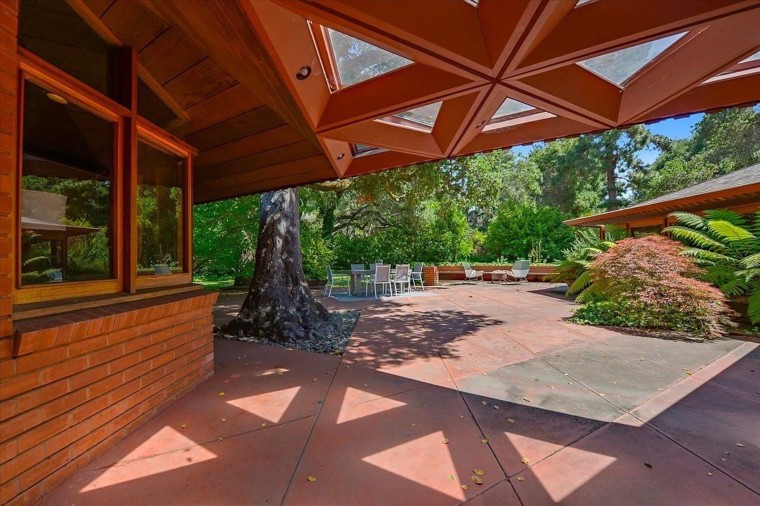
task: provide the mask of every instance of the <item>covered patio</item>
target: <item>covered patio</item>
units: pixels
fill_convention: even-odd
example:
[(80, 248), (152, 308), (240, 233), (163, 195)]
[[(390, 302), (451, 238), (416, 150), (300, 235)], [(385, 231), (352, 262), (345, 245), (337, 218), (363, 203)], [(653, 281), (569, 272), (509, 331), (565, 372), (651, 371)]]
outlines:
[[(215, 343), (215, 376), (80, 471), (43, 499), (41, 505), (162, 504), (355, 504), (586, 504), (756, 504), (760, 498), (758, 486), (760, 417), (757, 371), (760, 364), (759, 343), (730, 338), (706, 342), (670, 341), (566, 323), (572, 304), (540, 284), (515, 286), (451, 284), (431, 290), (435, 296), (363, 302), (363, 314), (342, 358), (219, 339)], [(219, 318), (237, 294), (221, 302)], [(338, 310), (350, 306), (325, 299), (325, 303)], [(471, 480), (482, 469), (482, 486)]]

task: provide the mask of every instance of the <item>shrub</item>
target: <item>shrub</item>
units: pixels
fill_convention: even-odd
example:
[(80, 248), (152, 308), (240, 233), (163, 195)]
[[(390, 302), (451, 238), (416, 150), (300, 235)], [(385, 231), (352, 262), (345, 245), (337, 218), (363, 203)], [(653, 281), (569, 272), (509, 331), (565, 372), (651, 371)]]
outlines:
[(733, 325), (728, 318), (732, 313), (725, 304), (725, 297), (717, 288), (695, 278), (704, 272), (689, 258), (681, 255), (681, 244), (661, 236), (654, 235), (636, 239), (626, 239), (618, 242), (616, 246), (597, 256), (588, 267), (592, 280), (593, 301), (576, 311), (576, 321), (583, 323), (590, 322), (614, 325), (682, 331), (710, 337), (716, 337), (725, 334), (725, 327)]
[(534, 262), (557, 260), (562, 257), (562, 251), (570, 245), (574, 238), (572, 228), (562, 223), (566, 216), (555, 208), (508, 202), (499, 211), (497, 215), (489, 224), (484, 244), (486, 250), (491, 258), (503, 257), (512, 260), (531, 257), (531, 253), (540, 245), (541, 259), (533, 258)]

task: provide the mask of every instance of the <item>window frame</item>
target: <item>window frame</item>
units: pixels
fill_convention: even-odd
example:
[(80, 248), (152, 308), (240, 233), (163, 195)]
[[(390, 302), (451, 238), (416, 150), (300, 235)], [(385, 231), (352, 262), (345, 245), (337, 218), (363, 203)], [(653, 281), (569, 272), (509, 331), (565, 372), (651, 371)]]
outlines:
[[(16, 266), (15, 287), (13, 299), (14, 304), (24, 304), (63, 299), (118, 293), (124, 289), (123, 268), (124, 263), (123, 246), (123, 227), (124, 139), (125, 117), (131, 113), (128, 109), (24, 49), (18, 47), (18, 65), (19, 69), (17, 107), (17, 156), (15, 242)], [(112, 246), (111, 257), (112, 278), (103, 280), (77, 281), (52, 284), (22, 286), (21, 281), (21, 205), (23, 166), (23, 139), (25, 92), (27, 81), (60, 95), (70, 102), (90, 113), (114, 124), (114, 156), (112, 200), (111, 235)]]
[[(17, 50), (18, 72), (16, 162), (16, 189), (14, 229), (15, 274), (13, 296), (13, 305), (22, 305), (121, 293), (134, 293), (139, 290), (174, 286), (192, 283), (192, 217), (193, 195), (193, 159), (198, 153), (195, 148), (137, 114), (135, 99), (132, 109), (101, 93), (20, 46)], [(104, 280), (78, 281), (39, 285), (21, 286), (21, 197), (23, 166), (23, 142), (25, 87), (27, 81), (62, 96), (71, 103), (101, 118), (114, 124), (114, 156), (112, 202), (112, 278)], [(138, 142), (143, 142), (155, 148), (184, 158), (185, 181), (183, 192), (182, 242), (183, 254), (183, 273), (148, 276), (137, 276), (136, 252), (137, 248), (136, 217), (137, 178), (138, 162), (135, 157)], [(136, 95), (136, 75), (126, 76), (114, 85), (128, 85)], [(136, 70), (136, 52), (132, 51), (132, 64)]]
[[(136, 261), (132, 267), (134, 278), (134, 285), (138, 290), (143, 289), (192, 283), (192, 161), (194, 150), (184, 142), (142, 117), (137, 118), (137, 135), (136, 142), (141, 142), (161, 151), (183, 158), (184, 162), (184, 183), (183, 194), (182, 231), (183, 271), (179, 273), (156, 275), (137, 276), (137, 266)], [(133, 178), (136, 183), (139, 160), (133, 166), (134, 171)], [(136, 203), (137, 193), (137, 184), (135, 184), (131, 201)], [(130, 214), (136, 222), (137, 210), (135, 204), (134, 209), (130, 209)], [(132, 246), (137, 252), (137, 232), (132, 239)]]

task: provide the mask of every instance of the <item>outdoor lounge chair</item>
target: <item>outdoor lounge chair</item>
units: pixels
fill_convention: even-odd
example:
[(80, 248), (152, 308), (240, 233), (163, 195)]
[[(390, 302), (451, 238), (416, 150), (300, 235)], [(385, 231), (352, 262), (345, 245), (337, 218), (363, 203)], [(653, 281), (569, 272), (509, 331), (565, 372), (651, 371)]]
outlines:
[(410, 292), (412, 287), (417, 287), (418, 282), (423, 292), (425, 290), (424, 287), (423, 271), (424, 263), (415, 263), (413, 270), (410, 275), (410, 281), (411, 285), (410, 288)]
[(331, 267), (328, 265), (326, 268), (327, 278), (327, 282), (325, 286), (325, 291), (324, 295), (331, 296), (331, 292), (335, 285), (333, 273)]
[(471, 268), (470, 262), (461, 262), (464, 269), (465, 277), (465, 281), (470, 281), (474, 280), (477, 283), (478, 280), (483, 281), (484, 277), (484, 271), (477, 271)]
[(527, 277), (529, 273), (530, 269), (530, 260), (519, 260), (514, 262), (512, 269), (506, 272), (507, 277), (513, 279), (518, 282), (523, 281), (528, 282)]

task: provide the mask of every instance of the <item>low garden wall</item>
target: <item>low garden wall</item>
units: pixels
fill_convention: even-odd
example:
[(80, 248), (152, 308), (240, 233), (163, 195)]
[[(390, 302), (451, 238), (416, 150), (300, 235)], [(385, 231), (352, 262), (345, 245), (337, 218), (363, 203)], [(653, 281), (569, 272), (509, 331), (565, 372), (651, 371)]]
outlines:
[[(465, 280), (464, 269), (461, 265), (442, 265), (436, 267), (437, 271), (438, 281), (444, 281)], [(548, 276), (556, 272), (556, 267), (547, 265), (539, 265), (537, 266), (531, 266), (528, 276), (528, 281), (548, 281)], [(512, 267), (511, 264), (495, 265), (491, 264), (487, 265), (472, 264), (473, 270), (483, 271), (485, 281), (491, 281), (490, 272), (497, 270), (509, 271)]]
[(199, 290), (191, 292), (158, 297), (16, 322), (13, 337), (0, 339), (0, 504), (29, 504), (128, 434), (132, 430), (213, 373), (212, 310), (217, 294)]

